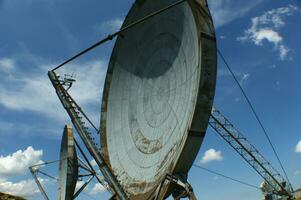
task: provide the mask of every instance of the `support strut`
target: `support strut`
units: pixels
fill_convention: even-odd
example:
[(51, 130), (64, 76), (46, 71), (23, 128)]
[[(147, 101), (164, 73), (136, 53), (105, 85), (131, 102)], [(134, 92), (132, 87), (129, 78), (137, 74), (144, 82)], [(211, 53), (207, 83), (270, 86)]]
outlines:
[(289, 199), (293, 199), (292, 191), (285, 186), (286, 181), (281, 175), (264, 157), (247, 139), (240, 131), (236, 129), (232, 123), (217, 110), (218, 109), (213, 108), (209, 122), (209, 124), (216, 132), (219, 135), (248, 163), (273, 189), (273, 192), (277, 195), (281, 196), (285, 196)]
[(84, 124), (83, 117), (89, 121), (87, 117), (83, 111), (70, 95), (64, 87), (64, 80), (60, 80), (56, 73), (53, 71), (49, 71), (48, 74), (54, 88), (55, 88), (57, 95), (68, 114), (72, 122), (84, 144), (91, 155), (95, 160), (99, 168), (106, 180), (116, 193), (121, 200), (127, 200), (128, 198), (122, 187), (120, 185), (116, 178), (113, 174), (108, 166), (105, 162), (96, 143), (95, 142), (91, 132), (87, 131), (90, 129)]
[(156, 193), (154, 199), (155, 200), (160, 200), (164, 198), (161, 193), (162, 187), (166, 184), (172, 184), (176, 185), (179, 189), (178, 188), (178, 192), (175, 196), (173, 193), (174, 200), (179, 200), (182, 198), (187, 198), (190, 200), (197, 200), (197, 199), (193, 191), (193, 189), (192, 187), (187, 181), (185, 182), (177, 176), (173, 175), (166, 174), (165, 178), (162, 181), (156, 191)]
[(29, 167), (31, 173), (38, 187), (38, 188), (40, 191), (42, 195), (45, 200), (49, 200), (49, 198), (46, 193), (39, 180), (36, 174), (37, 172), (33, 167)]

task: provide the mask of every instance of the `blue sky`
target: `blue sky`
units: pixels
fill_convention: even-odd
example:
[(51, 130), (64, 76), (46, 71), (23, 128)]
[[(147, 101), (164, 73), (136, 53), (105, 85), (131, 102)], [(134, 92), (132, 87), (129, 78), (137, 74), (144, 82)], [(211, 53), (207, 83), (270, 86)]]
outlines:
[[(69, 123), (68, 117), (62, 108), (47, 78), (47, 70), (115, 30), (119, 28), (133, 1), (128, 0), (116, 1), (104, 0), (100, 1), (94, 0), (85, 1), (57, 0), (48, 1), (44, 0), (0, 0), (0, 191), (9, 192), (24, 195), (31, 199), (41, 199), (27, 169), (28, 166), (41, 160), (45, 161), (56, 160), (59, 154), (60, 138), (65, 123)], [(294, 187), (301, 187), (301, 142), (301, 125), (300, 120), (301, 110), (300, 77), (301, 51), (299, 35), (301, 35), (300, 16), (301, 0), (283, 1), (261, 0), (248, 1), (238, 0), (208, 0), (217, 30), (218, 47), (227, 59), (250, 98), (270, 135), (283, 162)], [(114, 43), (110, 42), (82, 57), (66, 67), (68, 71), (77, 74), (77, 83), (71, 92), (78, 101), (86, 110), (96, 124), (98, 124), (102, 89), (108, 60)], [(278, 169), (280, 169), (265, 138), (233, 80), (219, 59), (217, 86), (215, 104), (258, 148), (273, 164)], [(230, 147), (209, 128), (207, 134), (196, 161), (203, 166), (259, 186), (261, 179)], [(199, 198), (215, 200), (222, 198), (226, 200), (239, 200), (243, 196), (245, 200), (260, 199), (260, 191), (226, 180), (193, 167), (190, 172), (190, 180)], [(98, 197), (108, 197), (107, 193), (100, 190), (93, 190), (95, 182), (84, 192), (92, 199)], [(52, 199), (56, 199), (56, 184), (44, 177), (44, 183)], [(44, 169), (56, 176), (57, 164)], [(79, 199), (90, 199), (83, 194)]]

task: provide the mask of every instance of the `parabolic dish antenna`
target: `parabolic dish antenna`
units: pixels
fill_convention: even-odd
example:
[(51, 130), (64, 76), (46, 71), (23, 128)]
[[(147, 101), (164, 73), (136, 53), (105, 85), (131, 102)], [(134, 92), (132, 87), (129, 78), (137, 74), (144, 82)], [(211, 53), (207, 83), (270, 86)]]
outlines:
[[(102, 153), (107, 163), (122, 186), (131, 199), (148, 199), (154, 192), (166, 174), (179, 174), (185, 177), (192, 165), (200, 147), (205, 134), (214, 96), (216, 77), (216, 50), (215, 33), (211, 17), (205, 0), (189, 0), (170, 9), (128, 30), (118, 37), (112, 53), (106, 78), (102, 102), (101, 125), (102, 134), (101, 139)], [(123, 27), (128, 25), (150, 14), (176, 2), (175, 0), (137, 0), (133, 5), (126, 18)], [(167, 193), (167, 185), (163, 190)]]
[(64, 129), (63, 135), (62, 137), (60, 154), (59, 175), (60, 173), (59, 180), (59, 186), (58, 199), (61, 200), (72, 200), (73, 198), (78, 177), (78, 163), (74, 140), (73, 131), (71, 126), (66, 125)]

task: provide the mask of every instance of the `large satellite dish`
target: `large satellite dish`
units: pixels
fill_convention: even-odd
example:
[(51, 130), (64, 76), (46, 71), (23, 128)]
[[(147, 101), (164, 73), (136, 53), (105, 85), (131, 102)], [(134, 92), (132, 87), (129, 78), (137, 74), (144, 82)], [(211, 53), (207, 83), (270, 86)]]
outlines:
[(58, 198), (60, 200), (72, 200), (73, 198), (78, 177), (78, 162), (73, 133), (72, 127), (68, 125), (66, 125), (63, 134), (61, 144), (60, 156), (59, 173), (60, 173)]
[[(101, 139), (103, 156), (120, 183), (131, 199), (148, 199), (154, 192), (167, 174), (177, 174), (185, 177), (192, 165), (200, 147), (205, 134), (214, 96), (216, 77), (216, 46), (214, 29), (211, 17), (205, 0), (188, 0), (122, 33), (117, 39), (110, 61), (105, 83), (102, 104), (101, 124), (102, 134)], [(149, 14), (175, 3), (175, 0), (137, 0), (133, 5), (126, 18), (123, 27), (125, 27)], [(163, 190), (168, 195), (168, 185)]]

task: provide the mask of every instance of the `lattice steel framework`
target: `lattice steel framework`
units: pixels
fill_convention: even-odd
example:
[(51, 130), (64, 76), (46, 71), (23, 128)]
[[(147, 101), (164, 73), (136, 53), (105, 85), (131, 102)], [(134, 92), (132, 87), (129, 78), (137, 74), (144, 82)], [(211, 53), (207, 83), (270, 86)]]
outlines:
[(72, 86), (72, 82), (76, 81), (69, 78), (62, 79), (53, 71), (49, 71), (48, 74), (49, 77), (63, 106), (67, 112), (82, 141), (83, 141), (89, 152), (95, 160), (100, 170), (112, 189), (114, 190), (121, 200), (125, 200), (129, 198), (126, 195), (108, 166), (105, 162), (100, 152), (100, 147), (96, 143), (88, 127), (85, 122), (85, 121), (91, 124), (94, 128), (98, 130), (93, 124), (81, 108), (74, 100), (70, 95), (67, 90)]
[(281, 196), (286, 196), (290, 199), (294, 198), (293, 197), (291, 187), (290, 184), (288, 190), (285, 185), (286, 181), (281, 175), (264, 157), (247, 139), (240, 131), (236, 129), (232, 123), (217, 110), (218, 109), (213, 108), (209, 122), (209, 125), (229, 144), (260, 176), (270, 185), (273, 189), (274, 194)]

